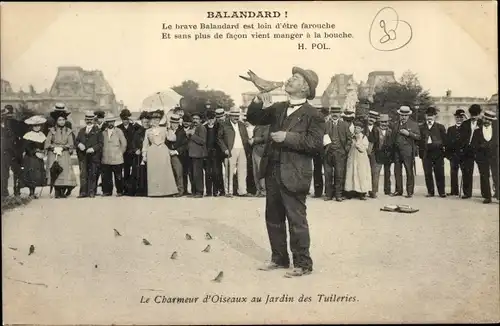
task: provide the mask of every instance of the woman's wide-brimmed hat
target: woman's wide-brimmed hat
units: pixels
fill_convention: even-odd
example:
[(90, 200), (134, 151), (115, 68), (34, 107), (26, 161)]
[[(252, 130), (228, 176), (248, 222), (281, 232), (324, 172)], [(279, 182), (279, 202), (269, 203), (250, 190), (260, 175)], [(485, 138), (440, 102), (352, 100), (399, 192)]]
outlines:
[(38, 115), (36, 115), (29, 118), (24, 121), (27, 125), (40, 125), (44, 124), (47, 120), (45, 117)]
[(151, 119), (151, 113), (147, 111), (143, 111), (140, 113), (139, 120), (146, 119)]
[(493, 120), (497, 120), (497, 117), (495, 112), (490, 110), (488, 110), (484, 112), (483, 117), (485, 119), (493, 121)]
[(71, 113), (66, 107), (64, 103), (56, 103), (54, 107), (54, 110), (50, 112), (50, 116), (55, 120), (56, 120), (60, 117), (62, 117), (67, 118)]
[(397, 111), (398, 114), (401, 115), (411, 115), (412, 113), (412, 111), (409, 106), (401, 106)]
[(162, 119), (164, 115), (165, 114), (163, 110), (157, 110), (150, 112), (151, 116), (151, 119)]
[(316, 89), (318, 85), (319, 81), (318, 75), (313, 71), (311, 70), (306, 70), (299, 67), (293, 67), (292, 70), (292, 74), (296, 74), (297, 73), (303, 76), (307, 83), (308, 83), (310, 92), (308, 97), (306, 98), (310, 100), (311, 100), (315, 98), (316, 94)]

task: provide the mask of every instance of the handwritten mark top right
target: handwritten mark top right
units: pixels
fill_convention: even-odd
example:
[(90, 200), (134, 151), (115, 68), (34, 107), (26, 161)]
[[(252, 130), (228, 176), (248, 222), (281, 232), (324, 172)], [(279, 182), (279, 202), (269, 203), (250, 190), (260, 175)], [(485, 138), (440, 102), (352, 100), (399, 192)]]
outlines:
[(411, 25), (406, 21), (399, 19), (399, 16), (395, 9), (391, 7), (385, 7), (378, 11), (371, 24), (369, 32), (369, 37), (370, 43), (374, 49), (381, 51), (394, 51), (402, 48), (412, 41), (413, 34)]

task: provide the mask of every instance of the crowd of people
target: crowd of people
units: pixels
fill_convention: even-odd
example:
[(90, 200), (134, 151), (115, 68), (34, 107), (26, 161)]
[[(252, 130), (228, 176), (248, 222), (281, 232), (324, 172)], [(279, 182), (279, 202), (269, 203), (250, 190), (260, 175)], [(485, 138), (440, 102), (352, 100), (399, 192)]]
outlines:
[[(103, 111), (86, 112), (85, 118), (86, 126), (74, 133), (68, 120), (70, 112), (62, 103), (56, 104), (50, 115), (54, 124), (48, 125), (47, 118), (37, 115), (23, 121), (28, 130), (12, 127), (13, 106), (6, 106), (2, 111), (2, 196), (8, 195), (9, 169), (13, 172), (14, 194), (19, 196), (21, 188), (29, 188), (30, 196), (36, 197), (35, 187), (54, 186), (55, 198), (64, 198), (70, 196), (77, 183), (71, 157), (76, 152), (80, 171), (80, 186), (78, 198), (95, 197), (100, 186), (103, 196), (139, 196), (160, 197), (249, 196), (266, 197), (266, 186), (260, 172), (260, 164), (269, 142), (269, 126), (251, 125), (237, 108), (227, 112), (221, 107), (213, 108), (207, 101), (204, 113), (187, 114), (179, 107), (170, 110), (165, 119), (163, 110), (141, 112), (138, 121), (132, 121), (130, 110), (124, 109), (120, 114), (121, 123), (116, 124), (117, 117), (105, 115)], [(314, 196), (337, 201), (354, 198), (365, 199), (378, 197), (379, 181), (383, 169), (383, 190), (386, 195), (403, 196), (403, 167), (406, 174), (406, 198), (414, 196), (415, 178), (415, 157), (419, 156), (422, 160), (428, 196), (457, 196), (466, 199), (472, 196), (474, 161), (479, 169), (481, 194), (486, 204), (498, 197), (498, 132), (496, 112), (490, 111), (482, 112), (480, 105), (473, 104), (468, 110), (470, 118), (462, 108), (455, 112), (456, 124), (447, 129), (436, 121), (437, 110), (430, 106), (426, 111), (426, 121), (421, 126), (411, 119), (412, 111), (409, 106), (401, 106), (398, 111), (399, 118), (392, 122), (387, 114), (370, 111), (368, 117), (358, 117), (355, 112), (343, 112), (339, 106), (321, 110), (325, 125), (322, 151), (313, 157)], [(445, 158), (450, 161), (451, 190), (445, 193)], [(55, 177), (51, 168), (55, 161), (62, 168)], [(394, 164), (395, 190), (391, 186), (391, 168)], [(493, 181), (493, 195), (490, 184), (490, 170)], [(460, 183), (458, 177), (459, 168), (462, 175)]]

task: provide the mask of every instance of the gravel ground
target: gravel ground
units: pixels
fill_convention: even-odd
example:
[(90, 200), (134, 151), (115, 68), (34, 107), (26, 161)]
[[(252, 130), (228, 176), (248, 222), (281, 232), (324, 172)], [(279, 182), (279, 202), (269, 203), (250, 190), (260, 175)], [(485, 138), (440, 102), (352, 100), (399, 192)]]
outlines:
[[(283, 278), (283, 271), (261, 272), (255, 268), (270, 256), (264, 221), (264, 198), (225, 198), (181, 199), (97, 197), (93, 200), (72, 198), (57, 200), (44, 197), (6, 214), (2, 219), (3, 297), (4, 324), (121, 324), (125, 323), (158, 324), (312, 323), (377, 322), (499, 322), (499, 227), (498, 204), (482, 205), (480, 197), (469, 200), (424, 198), (422, 191), (412, 199), (386, 197), (365, 201), (325, 202), (319, 199), (308, 199), (308, 212), (312, 241), (311, 254), (315, 264), (313, 274), (297, 279)], [(263, 297), (261, 303), (203, 303), (206, 294), (232, 297)], [(421, 210), (414, 214), (382, 213), (379, 208), (388, 204), (409, 204)], [(164, 297), (200, 297), (196, 303), (156, 303)], [(352, 302), (318, 302), (319, 294), (353, 297)], [(265, 303), (267, 295), (294, 297), (294, 302)], [(220, 283), (210, 281), (222, 270), (225, 276)], [(311, 302), (298, 302), (301, 295), (311, 298)], [(178, 251), (178, 260), (169, 259), (173, 251)], [(212, 233), (213, 240), (204, 240), (205, 232)], [(31, 244), (36, 247), (33, 255), (27, 255)], [(186, 232), (193, 236), (193, 241), (184, 240)], [(209, 253), (201, 252), (208, 244), (212, 245)], [(143, 237), (150, 241), (151, 247), (142, 243)], [(114, 227), (122, 234), (119, 238), (114, 235)]]

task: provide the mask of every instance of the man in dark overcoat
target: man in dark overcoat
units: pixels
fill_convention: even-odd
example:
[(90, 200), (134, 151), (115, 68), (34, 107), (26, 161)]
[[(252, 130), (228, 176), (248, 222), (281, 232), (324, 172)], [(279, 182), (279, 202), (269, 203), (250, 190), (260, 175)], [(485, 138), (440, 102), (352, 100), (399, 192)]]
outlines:
[(166, 140), (166, 144), (170, 151), (171, 163), (178, 190), (178, 194), (174, 195), (174, 197), (180, 197), (185, 195), (185, 190), (188, 184), (184, 184), (183, 178), (184, 174), (183, 170), (183, 166), (181, 158), (188, 154), (188, 139), (185, 132), (184, 128), (180, 124), (181, 117), (175, 113), (174, 115), (170, 116), (170, 121), (169, 128), (174, 132), (175, 136), (175, 140)]
[(458, 175), (458, 170), (460, 169), (463, 177), (464, 173), (463, 154), (461, 147), (460, 149), (461, 139), (460, 140), (461, 134), (460, 130), (465, 119), (466, 115), (464, 109), (457, 109), (454, 114), (455, 120), (455, 125), (449, 127), (447, 131), (446, 142), (446, 157), (450, 163), (450, 173), (451, 191), (446, 195), (455, 196), (459, 196), (460, 191), (459, 189), (462, 185), (459, 186)]
[(267, 94), (260, 94), (250, 103), (247, 113), (247, 120), (254, 125), (270, 125), (270, 139), (266, 146), (265, 152), (261, 162), (261, 173), (265, 174), (266, 192), (266, 223), (272, 251), (271, 262), (259, 268), (266, 271), (289, 267), (290, 261), (287, 249), (287, 235), (286, 220), (289, 224), (290, 240), (294, 269), (285, 273), (285, 277), (294, 277), (310, 274), (313, 269), (313, 262), (310, 255), (310, 238), (306, 210), (306, 198), (310, 188), (313, 173), (312, 164), (313, 157), (322, 150), (322, 144), (325, 127), (324, 120), (317, 110), (305, 100), (314, 99), (316, 88), (318, 84), (318, 76), (314, 71), (293, 67), (292, 76), (285, 84), (285, 91), (289, 94), (290, 100), (286, 102), (278, 102), (264, 109), (262, 98), (271, 96)]
[(446, 197), (445, 190), (444, 158), (445, 156), (445, 146), (447, 142), (446, 128), (441, 124), (436, 122), (437, 110), (433, 107), (429, 107), (426, 111), (426, 122), (420, 128), (421, 138), (419, 142), (419, 156), (422, 160), (426, 186), (427, 188), (427, 197), (435, 197), (434, 178), (435, 176), (437, 190), (440, 197)]
[(392, 162), (392, 131), (389, 125), (390, 119), (388, 114), (380, 114), (378, 121), (378, 125), (374, 129), (372, 143), (373, 141), (372, 153), (374, 160), (374, 165), (372, 169), (372, 197), (376, 199), (378, 191), (380, 175), (383, 166), (384, 171), (384, 184), (383, 186), (385, 195), (391, 195), (391, 169), (390, 169)]
[(22, 138), (24, 134), (23, 122), (14, 119), (14, 109), (12, 105), (6, 105), (1, 112), (1, 147), (2, 155), (0, 160), (2, 168), (1, 173), (2, 177), (1, 184), (2, 189), (1, 194), (4, 197), (9, 195), (8, 188), (8, 182), (11, 170), (13, 174), (13, 189), (15, 197), (20, 195), (19, 179), (21, 174), (22, 150)]
[(134, 185), (137, 181), (137, 176), (132, 173), (134, 169), (133, 169), (135, 154), (134, 141), (134, 136), (138, 131), (142, 127), (135, 123), (130, 120), (131, 112), (127, 109), (123, 109), (120, 113), (120, 118), (122, 122), (117, 126), (123, 133), (127, 141), (127, 147), (123, 157), (124, 164), (123, 165), (123, 172), (124, 194), (127, 195), (134, 195), (133, 193)]
[(86, 126), (80, 129), (76, 138), (75, 144), (77, 151), (77, 155), (79, 163), (80, 173), (80, 192), (78, 198), (95, 197), (97, 182), (97, 175), (101, 162), (103, 143), (103, 135), (99, 127), (94, 124), (95, 115), (88, 111), (85, 115), (85, 120)]
[(203, 167), (204, 161), (207, 156), (206, 142), (207, 138), (206, 129), (201, 122), (201, 114), (197, 113), (193, 113), (192, 116), (193, 124), (193, 128), (186, 132), (189, 136), (188, 147), (188, 151), (192, 166), (193, 176), (192, 193), (193, 191), (194, 198), (202, 198), (204, 194), (204, 178)]

